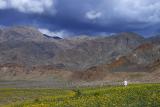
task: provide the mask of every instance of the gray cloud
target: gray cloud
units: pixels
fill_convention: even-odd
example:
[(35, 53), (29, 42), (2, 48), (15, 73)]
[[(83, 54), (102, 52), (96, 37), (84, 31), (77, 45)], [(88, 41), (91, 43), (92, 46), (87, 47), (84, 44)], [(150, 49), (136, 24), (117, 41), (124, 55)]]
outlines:
[[(98, 23), (106, 24), (111, 22), (115, 20), (117, 21), (118, 20), (128, 22), (143, 22), (147, 24), (152, 23), (159, 23), (160, 21), (160, 10), (159, 5), (160, 7), (160, 1), (158, 0), (111, 0), (100, 0), (102, 1), (97, 1), (97, 4), (90, 7), (90, 10), (95, 11), (101, 12), (102, 16)], [(87, 10), (86, 13), (88, 12)]]
[(160, 22), (160, 10), (159, 5), (160, 7), (160, 1), (156, 0), (120, 0), (120, 2), (115, 4), (114, 11), (119, 14), (116, 15), (123, 17), (123, 18), (125, 17), (132, 21), (147, 22), (155, 23)]
[(28, 13), (41, 13), (52, 10), (51, 13), (54, 13), (55, 11), (54, 9), (53, 11), (54, 5), (54, 0), (0, 0), (0, 9), (15, 9), (21, 12)]
[(89, 20), (93, 20), (101, 17), (102, 14), (100, 13), (102, 12), (90, 11), (86, 13), (86, 18), (91, 19)]
[[(75, 35), (82, 34), (97, 35), (101, 34), (105, 35), (106, 34), (131, 31), (136, 32), (142, 34), (146, 34), (148, 35), (159, 32), (160, 18), (160, 0), (93, 0), (37, 0), (0, 0), (0, 24), (5, 24), (6, 25), (11, 23), (16, 25), (17, 23), (19, 24), (24, 23), (22, 24), (35, 25), (39, 27), (37, 28), (42, 28), (47, 29), (52, 32), (58, 32), (65, 31)], [(13, 16), (12, 21), (8, 18)], [(25, 13), (32, 13), (30, 15)], [(14, 11), (18, 9), (18, 12)], [(56, 14), (52, 15), (54, 14), (56, 10)]]

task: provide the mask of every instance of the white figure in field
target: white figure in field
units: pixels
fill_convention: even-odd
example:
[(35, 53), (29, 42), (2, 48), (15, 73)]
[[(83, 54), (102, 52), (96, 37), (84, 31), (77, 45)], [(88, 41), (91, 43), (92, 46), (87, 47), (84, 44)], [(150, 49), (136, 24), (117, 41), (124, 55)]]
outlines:
[(124, 83), (125, 88), (128, 84), (128, 81), (125, 80)]

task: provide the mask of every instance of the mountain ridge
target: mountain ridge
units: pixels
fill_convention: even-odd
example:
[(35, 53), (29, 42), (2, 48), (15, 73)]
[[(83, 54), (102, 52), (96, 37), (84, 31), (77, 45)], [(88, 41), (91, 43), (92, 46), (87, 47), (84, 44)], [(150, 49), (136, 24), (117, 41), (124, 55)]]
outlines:
[[(160, 39), (157, 37), (145, 38), (135, 33), (131, 32), (125, 32), (111, 36), (90, 38), (89, 37), (79, 38), (68, 38), (70, 39), (64, 38), (49, 38), (40, 32), (36, 28), (28, 27), (13, 27), (0, 30), (0, 65), (4, 65), (0, 67), (1, 77), (0, 79), (8, 78), (11, 76), (19, 78), (15, 75), (16, 71), (22, 73), (25, 79), (25, 76), (33, 73), (37, 74), (39, 78), (43, 75), (47, 75), (51, 74), (60, 76), (64, 77), (65, 73), (68, 73), (68, 77), (64, 78), (71, 79), (88, 79), (86, 78), (95, 79), (100, 79), (105, 78), (109, 75), (113, 75), (112, 73), (121, 73), (126, 75), (134, 73), (140, 72), (148, 74), (149, 71), (148, 66), (153, 64), (155, 61), (160, 59)], [(41, 74), (38, 68), (42, 68), (43, 73)], [(7, 64), (16, 66), (8, 66)], [(119, 78), (115, 74), (114, 77)], [(3, 69), (6, 65), (6, 70)], [(5, 74), (4, 71), (9, 73)], [(46, 68), (50, 66), (50, 69)], [(123, 78), (125, 76), (121, 75)]]

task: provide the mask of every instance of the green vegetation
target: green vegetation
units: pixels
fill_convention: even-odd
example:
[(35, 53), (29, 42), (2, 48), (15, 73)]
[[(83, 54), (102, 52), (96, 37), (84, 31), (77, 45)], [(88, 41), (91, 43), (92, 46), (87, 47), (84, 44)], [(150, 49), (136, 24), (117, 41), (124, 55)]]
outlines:
[(56, 89), (0, 89), (0, 101), (1, 107), (160, 107), (160, 84), (141, 84), (137, 85), (129, 85), (128, 87), (118, 86), (103, 87), (91, 88), (70, 89), (67, 90), (63, 89), (60, 90)]

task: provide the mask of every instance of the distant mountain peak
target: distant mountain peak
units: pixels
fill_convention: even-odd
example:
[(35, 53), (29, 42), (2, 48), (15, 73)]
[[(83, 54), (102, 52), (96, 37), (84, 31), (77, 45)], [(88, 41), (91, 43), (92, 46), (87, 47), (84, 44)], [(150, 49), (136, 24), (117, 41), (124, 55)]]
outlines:
[(123, 32), (116, 35), (117, 36), (123, 37), (134, 38), (142, 38), (144, 37), (136, 33), (132, 32)]
[(14, 41), (44, 41), (45, 39), (45, 38), (42, 33), (37, 30), (37, 29), (33, 27), (23, 26), (15, 26), (11, 27), (7, 27), (2, 30), (3, 32), (2, 34), (1, 32), (0, 38), (0, 42), (3, 41), (11, 41), (9, 40)]

